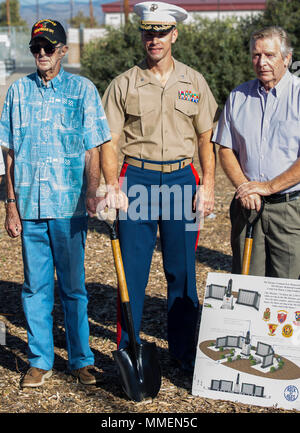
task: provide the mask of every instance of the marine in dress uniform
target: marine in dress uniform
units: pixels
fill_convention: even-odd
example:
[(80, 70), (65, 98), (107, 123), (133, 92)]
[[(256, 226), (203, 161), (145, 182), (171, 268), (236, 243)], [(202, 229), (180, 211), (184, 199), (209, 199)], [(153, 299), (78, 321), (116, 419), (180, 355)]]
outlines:
[[(186, 19), (188, 15), (184, 9), (166, 3), (154, 2), (145, 2), (135, 5), (134, 10), (141, 18), (140, 28), (146, 53), (146, 59), (113, 80), (103, 96), (103, 102), (113, 139), (101, 148), (101, 160), (105, 179), (108, 185), (116, 185), (116, 167), (108, 162), (116, 159), (115, 155), (117, 144), (122, 134), (121, 151), (125, 157), (119, 182), (130, 200), (127, 215), (120, 213), (119, 234), (124, 266), (134, 320), (136, 335), (138, 342), (143, 310), (145, 291), (147, 285), (152, 257), (159, 228), (164, 270), (167, 282), (168, 300), (168, 342), (170, 355), (184, 371), (190, 374), (193, 370), (195, 355), (195, 337), (199, 308), (196, 286), (195, 267), (195, 250), (199, 230), (189, 230), (187, 226), (194, 221), (196, 201), (199, 196), (197, 189), (200, 179), (192, 163), (197, 143), (203, 175), (205, 216), (213, 210), (213, 197), (215, 158), (211, 141), (212, 130), (217, 104), (203, 76), (198, 72), (173, 58), (170, 50), (177, 37), (176, 22)], [(128, 338), (119, 307), (117, 341), (119, 349), (128, 346)], [(153, 198), (153, 190), (161, 192)], [(139, 198), (135, 192), (140, 191)], [(164, 196), (163, 191), (170, 192)]]

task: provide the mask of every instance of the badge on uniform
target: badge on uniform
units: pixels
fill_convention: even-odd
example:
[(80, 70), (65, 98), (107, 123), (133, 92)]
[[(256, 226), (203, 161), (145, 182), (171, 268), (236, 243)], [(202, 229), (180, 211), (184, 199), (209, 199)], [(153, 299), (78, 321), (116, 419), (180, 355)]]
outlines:
[(179, 89), (178, 94), (178, 99), (186, 100), (191, 102), (198, 103), (199, 101), (200, 95), (192, 92), (193, 91), (188, 90), (184, 91), (180, 91)]

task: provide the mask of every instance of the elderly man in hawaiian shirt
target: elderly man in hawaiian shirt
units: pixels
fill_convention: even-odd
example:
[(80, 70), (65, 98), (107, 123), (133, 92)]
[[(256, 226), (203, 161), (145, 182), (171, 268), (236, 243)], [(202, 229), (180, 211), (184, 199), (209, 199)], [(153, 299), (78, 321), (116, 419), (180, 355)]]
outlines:
[(99, 183), (99, 146), (111, 138), (108, 126), (99, 95), (94, 85), (87, 78), (65, 72), (60, 63), (68, 50), (65, 31), (59, 22), (52, 20), (41, 20), (32, 27), (30, 48), (35, 60), (37, 71), (13, 83), (8, 91), (2, 114), (0, 126), (0, 144), (8, 148), (7, 168), (6, 230), (11, 237), (22, 236), (22, 248), (24, 267), (24, 284), (22, 292), (22, 301), (27, 324), (29, 369), (21, 381), (21, 386), (34, 387), (42, 385), (51, 375), (54, 358), (54, 349), (52, 327), (52, 312), (54, 300), (54, 269), (56, 268), (60, 296), (64, 313), (69, 367), (71, 374), (87, 385), (96, 383), (97, 374), (93, 368), (94, 356), (89, 345), (89, 328), (87, 310), (88, 298), (85, 286), (84, 261), (84, 252), (87, 227), (87, 212), (91, 215), (95, 214), (97, 204), (96, 193)]

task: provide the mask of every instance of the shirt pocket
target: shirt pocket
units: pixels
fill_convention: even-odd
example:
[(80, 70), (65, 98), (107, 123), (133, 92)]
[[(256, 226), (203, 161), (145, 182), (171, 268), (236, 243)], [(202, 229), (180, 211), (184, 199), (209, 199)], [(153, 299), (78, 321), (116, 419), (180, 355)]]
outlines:
[(299, 155), (300, 139), (300, 122), (295, 120), (288, 120), (286, 121), (278, 121), (274, 131), (275, 137), (277, 137), (278, 146), (283, 153), (287, 156), (296, 160)]
[(198, 109), (197, 104), (192, 102), (179, 99), (175, 101), (175, 107), (176, 125), (179, 132), (185, 136), (190, 134), (191, 132), (194, 133), (193, 120), (194, 116), (198, 114)]
[(151, 135), (154, 131), (155, 127), (155, 122), (153, 121), (154, 109), (153, 107), (142, 107), (142, 111), (137, 104), (129, 104), (126, 108), (127, 119), (126, 124), (126, 129), (136, 136), (147, 136)]
[(61, 112), (60, 117), (61, 126), (65, 129), (76, 129), (80, 128), (81, 124), (81, 120), (79, 114), (79, 110), (71, 110), (65, 109)]

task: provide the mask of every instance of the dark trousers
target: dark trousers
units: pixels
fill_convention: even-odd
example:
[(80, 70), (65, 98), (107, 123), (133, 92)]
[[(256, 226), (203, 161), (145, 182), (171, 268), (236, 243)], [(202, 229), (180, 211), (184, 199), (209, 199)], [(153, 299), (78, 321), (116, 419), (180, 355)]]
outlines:
[[(156, 242), (157, 232), (159, 227), (164, 271), (167, 282), (168, 305), (167, 322), (169, 350), (172, 355), (181, 360), (194, 359), (195, 353), (195, 335), (198, 317), (199, 304), (197, 295), (195, 271), (195, 249), (198, 232), (195, 228), (191, 230), (193, 222), (192, 207), (192, 197), (196, 190), (196, 186), (199, 180), (198, 176), (192, 165), (171, 173), (164, 174), (156, 171), (139, 168), (124, 164), (121, 175), (124, 179), (123, 186), (129, 196), (129, 209), (127, 215), (120, 213), (119, 232), (120, 244), (131, 305), (137, 341), (141, 342), (139, 336), (142, 318), (145, 293), (148, 280), (152, 257)], [(118, 322), (118, 348), (125, 348), (128, 344), (128, 338), (119, 307)], [(163, 191), (160, 195), (156, 193), (161, 186)], [(186, 189), (184, 194), (184, 185)]]

